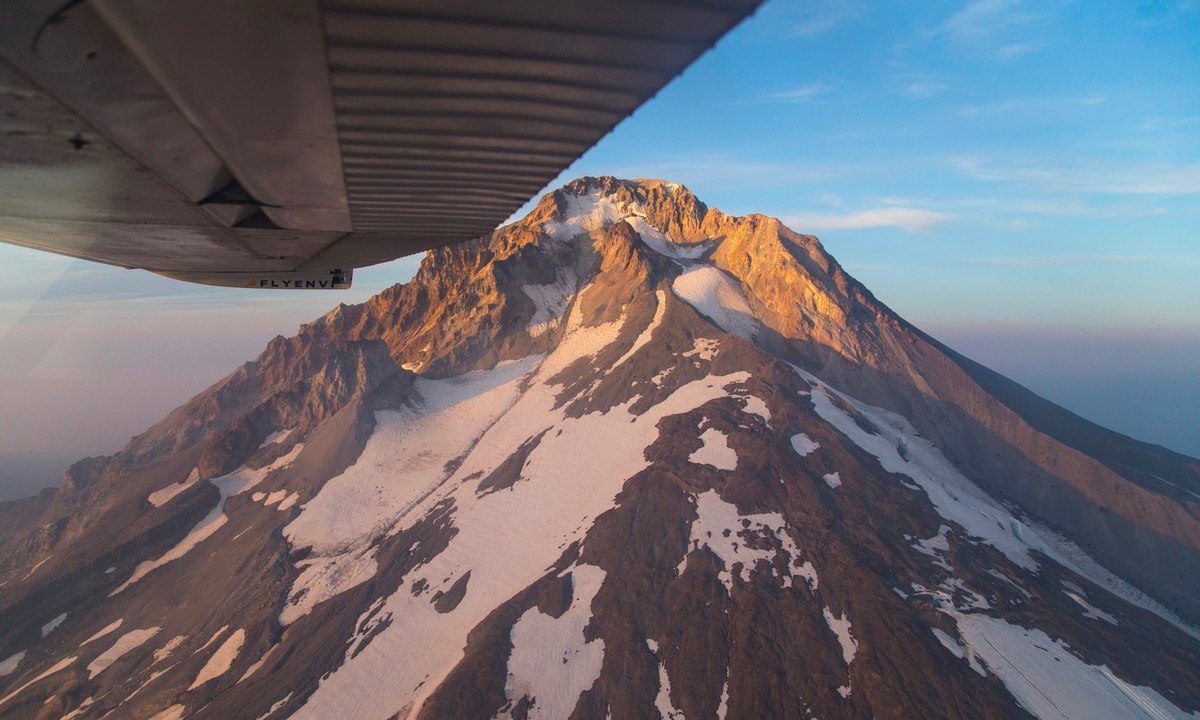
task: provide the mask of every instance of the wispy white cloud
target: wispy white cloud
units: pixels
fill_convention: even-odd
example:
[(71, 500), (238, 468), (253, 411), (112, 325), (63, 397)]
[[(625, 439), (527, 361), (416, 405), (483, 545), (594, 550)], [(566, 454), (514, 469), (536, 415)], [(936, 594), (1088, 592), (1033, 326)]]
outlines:
[(1161, 256), (1141, 255), (1081, 254), (1075, 255), (1041, 256), (999, 256), (972, 258), (965, 260), (969, 264), (1005, 267), (1032, 267), (1110, 264), (1131, 264), (1168, 260)]
[(910, 97), (918, 99), (929, 99), (937, 96), (944, 92), (947, 88), (946, 84), (939, 82), (926, 81), (924, 82), (911, 82), (902, 87), (902, 93)]
[(947, 159), (946, 165), (968, 177), (986, 181), (1027, 184), (1054, 191), (1122, 195), (1181, 195), (1200, 194), (1200, 163), (1183, 165), (1151, 164), (1136, 166), (1090, 165), (1073, 167), (1059, 165), (1013, 164), (1007, 165), (972, 156), (958, 156)]
[(819, 164), (796, 161), (769, 161), (750, 159), (737, 155), (721, 153), (689, 153), (681, 156), (642, 159), (631, 165), (605, 168), (605, 172), (620, 177), (642, 177), (667, 179), (687, 185), (730, 186), (742, 187), (749, 183), (768, 183), (772, 186), (823, 182), (861, 169), (849, 164)]
[(971, 0), (940, 23), (919, 31), (911, 38), (896, 45), (895, 49), (901, 51), (913, 48), (934, 40), (943, 39), (976, 55), (989, 55), (1000, 61), (1007, 61), (1032, 53), (1045, 47), (1045, 43), (1037, 38), (1035, 25), (1049, 16), (1060, 3), (1054, 2), (1029, 3), (1025, 0)]
[(801, 21), (792, 28), (793, 34), (803, 37), (808, 37), (823, 34), (830, 31), (838, 25), (841, 19), (836, 16), (824, 16)]
[(832, 91), (833, 86), (827, 83), (821, 82), (814, 82), (808, 84), (787, 90), (767, 94), (767, 98), (771, 100), (790, 102), (807, 102), (819, 97), (827, 94)]
[(1013, 27), (1026, 24), (1036, 18), (1036, 14), (1024, 9), (1022, 0), (973, 0), (948, 18), (939, 29), (957, 43), (973, 43)]
[(898, 227), (912, 233), (920, 233), (929, 231), (951, 219), (950, 215), (936, 211), (911, 207), (889, 206), (864, 210), (852, 213), (840, 214), (814, 213), (794, 213), (780, 217), (786, 225), (800, 232), (823, 230), (858, 229), (890, 227)]
[(1083, 95), (1026, 97), (1011, 97), (984, 104), (969, 105), (958, 109), (956, 113), (966, 118), (987, 114), (997, 114), (1009, 112), (1025, 112), (1023, 113), (1069, 110), (1073, 108), (1086, 108), (1101, 105), (1107, 101), (1107, 96), (1098, 94), (1087, 94)]
[(997, 50), (996, 54), (999, 59), (1004, 60), (1010, 60), (1030, 54), (1045, 46), (1039, 42), (1019, 42), (1006, 45)]

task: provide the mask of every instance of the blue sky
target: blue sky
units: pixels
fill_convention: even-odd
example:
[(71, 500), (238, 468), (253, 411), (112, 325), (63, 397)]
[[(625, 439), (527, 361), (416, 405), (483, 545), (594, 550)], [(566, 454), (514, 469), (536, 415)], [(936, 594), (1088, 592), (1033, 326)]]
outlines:
[[(884, 302), (932, 334), (1077, 412), (1138, 437), (1200, 455), (1200, 85), (1200, 2), (832, 2), (769, 0), (760, 11), (550, 185), (584, 174), (661, 177), (686, 184), (710, 204), (732, 213), (760, 212), (780, 217), (796, 230), (813, 234)], [(0, 452), (65, 448), (82, 453), (107, 452), (253, 355), (275, 334), (289, 334), (339, 301), (356, 302), (412, 275), (415, 259), (358, 271), (355, 289), (345, 294), (280, 295), (193, 287), (153, 277), (0, 245)]]

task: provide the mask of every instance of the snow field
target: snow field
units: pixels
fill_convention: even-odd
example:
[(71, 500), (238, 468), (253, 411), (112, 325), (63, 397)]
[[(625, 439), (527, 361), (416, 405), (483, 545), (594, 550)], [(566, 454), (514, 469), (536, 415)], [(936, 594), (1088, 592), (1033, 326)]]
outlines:
[(189, 691), (197, 688), (209, 681), (219, 677), (229, 671), (241, 650), (245, 641), (246, 633), (244, 629), (240, 628), (235, 631), (219, 646), (199, 672), (190, 687)]
[(509, 659), (505, 694), (510, 700), (526, 695), (537, 700), (528, 712), (528, 720), (555, 720), (569, 716), (581, 694), (591, 688), (600, 673), (604, 654), (604, 642), (600, 639), (585, 641), (584, 629), (591, 618), (591, 604), (605, 577), (604, 570), (592, 565), (578, 565), (571, 568), (572, 603), (565, 613), (557, 619), (541, 613), (536, 607), (527, 610), (513, 627), (511, 633), (513, 649)]
[(689, 269), (677, 277), (672, 285), (673, 292), (725, 331), (751, 340), (759, 332), (759, 321), (754, 315), (738, 282), (730, 276), (717, 268), (705, 265), (700, 265)]
[(441, 380), (416, 379), (415, 387), (423, 403), (417, 408), (376, 412), (376, 427), (355, 464), (325, 484), (317, 495), (302, 506), (301, 512), (283, 531), (293, 548), (313, 548), (292, 588), (280, 619), (284, 625), (295, 621), (318, 603), (371, 578), (377, 569), (371, 541), (388, 531), (420, 501), (445, 481), (445, 464), (465, 453), (482, 433), (515, 402), (521, 381), (532, 371), (540, 357), (535, 356), (487, 370)]
[(266, 437), (263, 442), (259, 444), (259, 450), (273, 444), (281, 443), (287, 440), (297, 428), (290, 428), (285, 430), (277, 430)]
[(1106, 622), (1115, 626), (1120, 624), (1116, 618), (1110, 614), (1099, 609), (1093, 606), (1085, 599), (1077, 593), (1068, 591), (1066, 594), (1079, 605), (1085, 609), (1083, 616), (1090, 619), (1100, 620)]
[(820, 447), (818, 443), (813, 440), (803, 433), (800, 433), (790, 438), (790, 442), (793, 449), (799, 456), (805, 457)]
[(689, 456), (688, 461), (695, 464), (706, 464), (714, 467), (719, 470), (736, 470), (738, 462), (738, 457), (736, 453), (728, 444), (726, 434), (714, 428), (708, 428), (699, 436), (703, 445)]
[(631, 209), (618, 206), (613, 199), (598, 192), (592, 192), (584, 195), (562, 194), (566, 204), (561, 213), (564, 219), (547, 221), (543, 225), (543, 230), (555, 240), (567, 241), (581, 234), (594, 232), (601, 229), (605, 226), (619, 221), (631, 213)]
[(1131, 685), (1117, 677), (1105, 666), (1088, 665), (1069, 651), (1063, 643), (1036, 629), (1028, 629), (979, 613), (962, 613), (947, 611), (957, 620), (959, 633), (968, 651), (981, 659), (1025, 709), (1043, 720), (1196, 720), (1200, 713), (1185, 713), (1151, 688)]
[(161, 631), (162, 627), (152, 627), (144, 629), (134, 630), (124, 634), (109, 648), (92, 661), (87, 667), (89, 680), (93, 679), (124, 655), (140, 646), (155, 636)]
[(535, 305), (535, 312), (528, 324), (527, 331), (531, 337), (538, 337), (557, 326), (577, 289), (578, 280), (573, 270), (566, 268), (557, 268), (555, 282), (543, 285), (524, 285), (521, 289)]
[(167, 708), (153, 716), (148, 720), (183, 720), (186, 713), (186, 707), (180, 703)]
[(7, 702), (21, 693), (27, 688), (56, 673), (69, 667), (78, 659), (77, 656), (71, 656), (61, 660), (34, 678), (9, 693), (0, 699), (0, 709), (2, 709)]
[[(1194, 634), (1192, 629), (1152, 602), (1139, 602), (1142, 596), (1074, 545), (1037, 526), (1028, 526), (959, 472), (931, 443), (920, 437), (904, 419), (888, 411), (862, 403), (829, 387), (811, 374), (795, 369), (814, 386), (810, 396), (819, 415), (860, 447), (876, 457), (885, 470), (909, 476), (925, 492), (937, 512), (948, 521), (961, 525), (971, 537), (995, 547), (1015, 564), (1035, 573), (1039, 565), (1030, 553), (1034, 550), (1128, 601), (1146, 607)], [(979, 612), (960, 612), (949, 599), (955, 590), (967, 593), (969, 608), (988, 609), (986, 600), (970, 591), (959, 578), (950, 578), (940, 585), (945, 594), (935, 593), (942, 611), (957, 619), (961, 643), (935, 630), (934, 634), (948, 650), (967, 660), (978, 673), (981, 659), (1025, 709), (1045, 720), (1112, 720), (1132, 718), (1140, 720), (1200, 720), (1200, 713), (1186, 714), (1152, 689), (1132, 685), (1116, 677), (1106, 666), (1090, 666), (1042, 631), (1020, 627)], [(878, 427), (880, 434), (869, 434), (831, 400), (835, 394)], [(945, 527), (936, 537), (916, 543), (919, 549), (940, 559), (945, 543)], [(907, 460), (898, 452), (901, 439), (909, 456)]]
[(634, 230), (639, 236), (643, 243), (656, 252), (669, 258), (677, 260), (696, 260), (700, 258), (714, 245), (709, 241), (685, 245), (676, 243), (665, 235), (662, 231), (652, 225), (642, 216), (637, 215), (623, 218)]
[(117, 595), (156, 569), (187, 555), (190, 551), (225, 525), (228, 519), (224, 512), (225, 503), (229, 497), (242, 493), (258, 484), (272, 472), (290, 465), (304, 448), (301, 442), (286, 454), (265, 467), (254, 469), (242, 467), (228, 475), (209, 480), (218, 488), (220, 496), (214, 508), (176, 545), (157, 559), (144, 561), (137, 566), (129, 579), (110, 593), (109, 597)]
[(189, 488), (199, 480), (199, 472), (198, 468), (193, 468), (185, 480), (178, 483), (173, 483), (152, 493), (148, 497), (148, 501), (156, 507), (160, 507), (164, 505), (176, 496)]
[(610, 374), (649, 342), (654, 332), (660, 325), (666, 310), (666, 293), (660, 290), (656, 292), (657, 303), (655, 313), (649, 325), (636, 339), (628, 351), (623, 355), (607, 370), (605, 374)]
[[(643, 451), (658, 438), (657, 423), (664, 417), (690, 411), (708, 401), (728, 394), (726, 386), (749, 379), (745, 372), (690, 382), (638, 417), (629, 413), (627, 405), (573, 419), (555, 407), (557, 386), (547, 384), (548, 379), (579, 358), (594, 355), (617, 339), (620, 321), (584, 329), (578, 310), (571, 312), (564, 339), (527, 380), (529, 387), (508, 407), (499, 407), (498, 417), (470, 447), (459, 469), (431, 492), (407, 492), (391, 533), (411, 527), (444, 498), (453, 498), (455, 509), (453, 520), (457, 533), (443, 552), (405, 578), (405, 585), (362, 618), (391, 613), (392, 624), (322, 682), (295, 718), (321, 718), (336, 713), (362, 718), (385, 718), (407, 707), (412, 715), (461, 657), (467, 634), (494, 608), (498, 598), (509, 598), (541, 577), (571, 542), (581, 539), (598, 515), (611, 507), (625, 480), (648, 466)], [(476, 497), (475, 484), (464, 479), (493, 470), (525, 441), (549, 428), (528, 458), (520, 481), (507, 491)], [(439, 614), (429, 602), (432, 596), (469, 570), (471, 578), (464, 598), (452, 612)], [(431, 433), (443, 439), (461, 436), (462, 428), (442, 421), (432, 423)], [(429, 587), (416, 597), (410, 588), (423, 579)], [(400, 476), (400, 468), (385, 464), (377, 470)], [(389, 684), (377, 683), (380, 673), (387, 673)]]
[[(720, 559), (724, 567), (717, 576), (731, 594), (734, 574), (739, 581), (745, 581), (742, 571), (755, 572), (760, 559), (772, 564), (776, 553), (774, 549), (756, 549), (745, 544), (745, 534), (769, 534), (778, 538), (789, 557), (788, 567), (794, 571), (782, 578), (783, 586), (790, 587), (797, 576), (804, 579), (810, 589), (815, 590), (817, 582), (816, 573), (809, 562), (798, 568), (794, 564), (801, 554), (787, 530), (785, 521), (779, 513), (740, 515), (736, 506), (721, 499), (716, 491), (709, 491), (693, 496), (698, 518), (690, 526), (689, 551), (707, 548)], [(686, 554), (677, 568), (677, 575), (683, 573), (687, 565)], [(740, 564), (735, 573), (735, 564)]]
[(170, 640), (163, 646), (153, 653), (154, 662), (151, 664), (157, 664), (168, 658), (187, 637), (184, 635), (177, 635)]
[(111, 633), (118, 629), (123, 623), (123, 618), (119, 618), (103, 628), (82, 642), (80, 648)]
[[(876, 457), (885, 470), (909, 477), (926, 493), (934, 507), (943, 518), (959, 524), (971, 535), (980, 539), (1006, 555), (1014, 563), (1030, 571), (1037, 570), (1038, 564), (1029, 553), (1035, 549), (1052, 556), (1056, 554), (1031, 532), (1022, 532), (1023, 524), (1002, 505), (965, 477), (928, 441), (920, 437), (905, 419), (891, 412), (861, 403), (835, 390), (807, 372), (795, 368), (813, 387), (810, 397), (819, 416), (832, 425), (856, 445)], [(833, 403), (832, 396), (837, 396), (874, 424), (881, 434), (869, 433), (860, 427), (850, 415)], [(904, 460), (898, 448), (903, 444), (910, 459)]]
[(847, 666), (853, 661), (859, 645), (851, 633), (851, 623), (847, 615), (835, 616), (829, 608), (825, 607), (822, 612), (826, 623), (832, 632), (837, 636), (844, 660)]
[(41, 636), (44, 638), (60, 626), (66, 619), (69, 614), (64, 612), (43, 625), (41, 629)]
[(950, 652), (957, 658), (966, 660), (973, 671), (983, 677), (987, 677), (987, 671), (979, 661), (972, 649), (963, 645), (957, 640), (940, 629), (935, 627), (930, 629), (938, 641)]
[(0, 678), (12, 674), (18, 667), (26, 653), (25, 651), (21, 651), (12, 655), (0, 662)]

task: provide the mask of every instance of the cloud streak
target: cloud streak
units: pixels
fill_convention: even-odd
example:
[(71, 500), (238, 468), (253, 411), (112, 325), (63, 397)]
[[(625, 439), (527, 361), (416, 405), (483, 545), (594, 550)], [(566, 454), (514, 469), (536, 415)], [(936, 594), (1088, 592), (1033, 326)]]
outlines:
[(951, 157), (945, 163), (951, 168), (971, 178), (995, 182), (1028, 184), (1055, 191), (1123, 195), (1183, 195), (1200, 194), (1200, 163), (1185, 165), (1158, 164), (1141, 166), (1069, 168), (1032, 165), (1008, 165), (994, 164), (977, 157)]
[(1049, 267), (1104, 264), (1132, 264), (1167, 260), (1161, 256), (1145, 255), (1123, 255), (1081, 254), (1079, 255), (1042, 256), (1007, 256), (971, 258), (965, 261), (970, 264), (1003, 267)]
[(1021, 0), (976, 0), (968, 3), (960, 10), (948, 18), (941, 26), (940, 30), (957, 43), (973, 43), (1007, 29), (1028, 23), (1035, 18), (1035, 14), (1023, 11)]
[(950, 215), (935, 211), (917, 208), (888, 206), (844, 214), (799, 213), (788, 215), (781, 218), (788, 226), (803, 232), (809, 230), (835, 230), (897, 227), (912, 233), (920, 233), (929, 231), (951, 219)]
[(815, 82), (788, 90), (768, 94), (766, 97), (771, 100), (797, 103), (808, 102), (816, 98), (827, 94), (832, 91), (833, 86), (822, 82)]

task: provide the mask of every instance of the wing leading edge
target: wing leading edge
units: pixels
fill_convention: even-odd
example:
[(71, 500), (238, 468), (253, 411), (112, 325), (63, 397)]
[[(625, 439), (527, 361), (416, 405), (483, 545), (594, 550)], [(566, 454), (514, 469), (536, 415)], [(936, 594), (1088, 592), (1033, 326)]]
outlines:
[(486, 235), (757, 7), (762, 0), (569, 0), (497, 3), (492, 0), (213, 0), (201, 4), (154, 0), (32, 0), (0, 6), (0, 240), (195, 282), (242, 287), (348, 287), (353, 269)]

